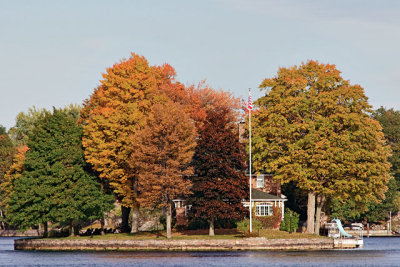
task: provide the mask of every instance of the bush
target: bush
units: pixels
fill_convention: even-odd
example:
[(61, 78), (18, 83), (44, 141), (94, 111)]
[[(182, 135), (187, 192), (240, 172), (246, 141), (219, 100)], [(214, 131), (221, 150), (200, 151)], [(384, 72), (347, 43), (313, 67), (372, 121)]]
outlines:
[(249, 219), (245, 219), (237, 223), (237, 227), (240, 231), (244, 233), (246, 237), (254, 237), (258, 236), (258, 232), (262, 227), (262, 223), (256, 220), (252, 220), (252, 228), (253, 232), (251, 234), (250, 231), (250, 223)]
[(285, 210), (284, 218), (281, 224), (280, 230), (290, 232), (288, 233), (294, 232), (298, 229), (299, 217), (300, 215), (297, 213), (287, 208)]
[(208, 221), (202, 218), (192, 217), (193, 218), (189, 218), (189, 221), (187, 225), (187, 229), (190, 230), (207, 229), (209, 228), (209, 225)]

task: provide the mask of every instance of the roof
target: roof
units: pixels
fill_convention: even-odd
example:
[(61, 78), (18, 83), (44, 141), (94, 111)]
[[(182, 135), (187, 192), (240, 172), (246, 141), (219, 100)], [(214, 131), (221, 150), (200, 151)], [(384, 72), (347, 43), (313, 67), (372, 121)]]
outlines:
[(252, 200), (278, 200), (285, 201), (286, 199), (286, 197), (281, 197), (267, 193), (264, 192), (256, 189), (252, 189), (251, 194)]

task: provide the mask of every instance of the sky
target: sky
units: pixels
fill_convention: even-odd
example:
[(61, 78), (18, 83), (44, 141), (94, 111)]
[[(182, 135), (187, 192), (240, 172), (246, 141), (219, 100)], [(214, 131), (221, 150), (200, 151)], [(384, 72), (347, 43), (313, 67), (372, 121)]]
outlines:
[(178, 80), (185, 84), (196, 84), (203, 80), (213, 88), (231, 91), (235, 96), (247, 98), (248, 87), (252, 89), (253, 100), (264, 94), (257, 88), (263, 79), (275, 76), (279, 67), (290, 67), (312, 59), (324, 63), (335, 64), (344, 78), (363, 87), (371, 105), (375, 108), (381, 107), (400, 109), (400, 1), (394, 0), (221, 0), (145, 0), (92, 0), (47, 0), (24, 0), (0, 0), (0, 124), (8, 128), (13, 127), (18, 112), (25, 112), (31, 107), (44, 108), (61, 107), (71, 104), (81, 104), (99, 84), (105, 70), (134, 52), (146, 57), (151, 65), (169, 64), (175, 68)]

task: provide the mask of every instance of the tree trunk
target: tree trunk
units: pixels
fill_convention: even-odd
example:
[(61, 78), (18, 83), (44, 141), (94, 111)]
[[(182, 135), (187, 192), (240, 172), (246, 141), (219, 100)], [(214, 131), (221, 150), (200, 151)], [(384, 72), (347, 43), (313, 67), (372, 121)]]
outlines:
[[(103, 236), (105, 235), (105, 231), (104, 226), (105, 228), (105, 214), (103, 210), (102, 214), (102, 218), (100, 219), (101, 229), (101, 235)], [(103, 179), (101, 183), (100, 181), (101, 191), (101, 192), (105, 192), (104, 191)]]
[(167, 232), (167, 238), (171, 238), (171, 231), (172, 225), (171, 227), (172, 221), (172, 206), (170, 202), (167, 207), (166, 216)]
[(320, 229), (321, 214), (322, 208), (325, 202), (325, 196), (321, 195), (318, 195), (317, 200), (317, 204), (315, 218), (315, 229), (314, 233), (318, 235), (319, 235)]
[(48, 222), (44, 222), (43, 225), (43, 237), (47, 238), (48, 236)]
[(101, 228), (101, 235), (104, 236), (105, 234), (105, 228), (104, 230), (105, 226), (105, 222), (104, 215), (103, 216), (100, 220)]
[(313, 192), (308, 192), (307, 212), (307, 233), (313, 234), (315, 229), (314, 228), (315, 210), (315, 193)]
[(122, 220), (121, 228), (121, 232), (126, 233), (128, 233), (130, 229), (129, 228), (129, 223), (130, 207), (121, 206)]
[(139, 231), (139, 207), (137, 206), (132, 209), (131, 226), (131, 233), (138, 233)]
[(44, 238), (44, 235), (42, 235), (42, 226), (39, 222), (37, 232), (38, 232), (38, 236), (43, 236)]
[(75, 229), (74, 225), (72, 221), (70, 221), (70, 237), (74, 237), (75, 235)]
[(3, 209), (0, 209), (1, 217), (1, 229), (5, 230), (4, 216)]
[(214, 229), (214, 218), (211, 218), (209, 222), (210, 223), (209, 232), (209, 236), (215, 236)]

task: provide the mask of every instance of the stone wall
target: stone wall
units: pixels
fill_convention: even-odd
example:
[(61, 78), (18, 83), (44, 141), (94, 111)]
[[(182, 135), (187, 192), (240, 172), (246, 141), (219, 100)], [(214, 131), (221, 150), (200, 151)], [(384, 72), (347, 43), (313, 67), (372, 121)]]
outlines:
[(38, 230), (28, 230), (24, 231), (12, 230), (0, 230), (0, 236), (3, 237), (34, 237), (39, 236)]
[(218, 239), (208, 240), (204, 239), (196, 240), (104, 240), (82, 239), (73, 240), (57, 239), (23, 239), (15, 240), (14, 246), (16, 250), (128, 250), (147, 251), (151, 250), (156, 251), (164, 250), (191, 251), (212, 251), (235, 250), (314, 250), (333, 249), (334, 245), (333, 239), (326, 238), (306, 239), (276, 239), (254, 238), (246, 238), (244, 239)]

